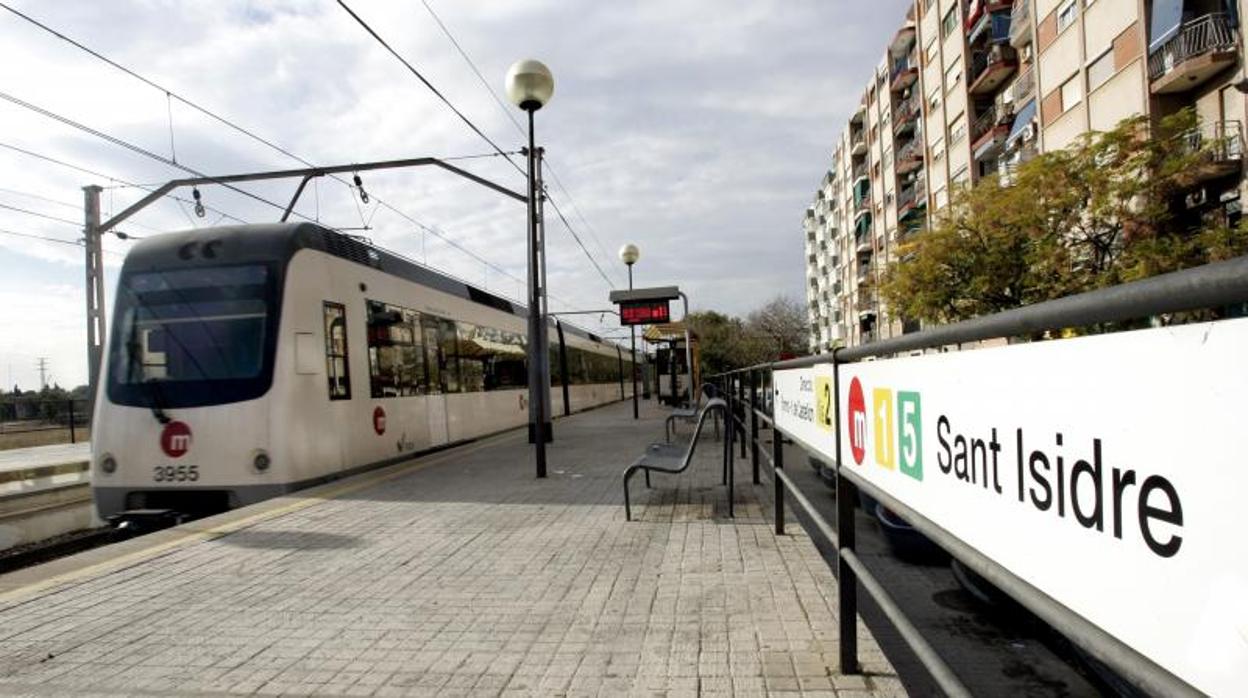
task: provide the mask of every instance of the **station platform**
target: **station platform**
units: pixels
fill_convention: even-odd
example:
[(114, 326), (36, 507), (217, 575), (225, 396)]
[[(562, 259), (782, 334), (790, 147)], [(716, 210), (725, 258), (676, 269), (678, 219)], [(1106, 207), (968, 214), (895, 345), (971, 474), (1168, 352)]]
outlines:
[(770, 485), (750, 485), (748, 464), (737, 460), (736, 518), (728, 518), (725, 489), (719, 485), (721, 447), (709, 436), (686, 474), (633, 479), (634, 522), (624, 522), (620, 475), (649, 442), (662, 439), (664, 411), (647, 405), (638, 422), (626, 402), (559, 420), (549, 454), (549, 478), (538, 481), (522, 429), (288, 496), (0, 577), (0, 695), (252, 694), (279, 695), (727, 695), (898, 696), (905, 690), (864, 625), (859, 624), (862, 676), (837, 675), (836, 580), (812, 542), (796, 522), (779, 538), (770, 526)]
[(78, 443), (0, 450), (0, 552), (21, 545), (45, 540), (59, 535), (100, 525), (93, 512), (89, 482), (90, 443)]

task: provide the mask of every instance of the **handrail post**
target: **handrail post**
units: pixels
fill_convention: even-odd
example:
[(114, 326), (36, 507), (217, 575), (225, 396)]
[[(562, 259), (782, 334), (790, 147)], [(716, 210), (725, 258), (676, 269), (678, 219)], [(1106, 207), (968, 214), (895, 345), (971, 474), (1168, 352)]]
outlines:
[(758, 406), (758, 369), (751, 369), (749, 386), (750, 394), (749, 402), (751, 435), (750, 440), (751, 452), (752, 482), (756, 485), (760, 483), (759, 457), (759, 429), (757, 412)]
[[(745, 403), (745, 381), (742, 375), (738, 374), (736, 382), (737, 390), (737, 409), (743, 411)], [(743, 460), (746, 456), (745, 425), (745, 413), (742, 411), (740, 421), (736, 420), (736, 416), (734, 412), (734, 422), (739, 426), (741, 437), (740, 443), (741, 457)]]
[[(841, 674), (846, 675), (861, 673), (857, 653), (857, 578), (842, 551), (853, 551), (855, 547), (855, 527), (854, 502), (857, 498), (856, 488), (844, 475), (841, 468), (842, 425), (837, 424), (835, 430), (836, 510), (838, 545), (837, 564), (838, 599), (839, 659)], [(832, 350), (833, 392), (839, 402), (833, 409), (834, 414), (840, 414), (839, 362), (837, 358), (837, 350)]]
[(735, 469), (734, 456), (730, 449), (728, 461), (727, 480), (728, 512), (729, 518), (735, 518)]
[(727, 485), (728, 481), (728, 475), (733, 457), (735, 432), (734, 415), (734, 404), (731, 375), (725, 377), (725, 400), (726, 404), (725, 417), (726, 434), (725, 439), (725, 449), (721, 479), (721, 484)]
[(773, 438), (772, 451), (774, 468), (773, 479), (775, 488), (774, 499), (775, 531), (776, 535), (785, 535), (784, 524), (785, 514), (784, 507), (785, 487), (779, 472), (783, 469), (783, 435), (779, 428), (773, 425)]
[(71, 444), (76, 444), (75, 430), (75, 426), (74, 403), (72, 398), (67, 400), (68, 406), (68, 411), (69, 427), (71, 440)]

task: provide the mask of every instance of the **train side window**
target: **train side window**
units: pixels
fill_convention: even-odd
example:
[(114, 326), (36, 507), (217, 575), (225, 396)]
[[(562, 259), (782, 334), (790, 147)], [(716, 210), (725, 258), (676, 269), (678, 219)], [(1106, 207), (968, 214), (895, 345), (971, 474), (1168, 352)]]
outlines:
[(334, 400), (347, 400), (351, 398), (345, 306), (341, 304), (325, 301), (323, 305), (323, 311), (329, 399)]
[(426, 368), (420, 328), (420, 314), (415, 311), (369, 299), (366, 303), (368, 323), (368, 343), (371, 397), (376, 398), (419, 395), (427, 392)]
[(460, 321), (455, 323), (457, 332), (457, 347), (459, 363), (461, 388), (463, 392), (481, 392), (485, 390), (485, 379), (486, 363), (489, 356), (487, 350), (481, 345), (479, 327), (470, 323)]
[(443, 382), (446, 392), (455, 393), (461, 392), (462, 388), (461, 375), (461, 363), (459, 357), (456, 323), (448, 319), (440, 319), (440, 340), (441, 354), (444, 360), (442, 367), (443, 377)]

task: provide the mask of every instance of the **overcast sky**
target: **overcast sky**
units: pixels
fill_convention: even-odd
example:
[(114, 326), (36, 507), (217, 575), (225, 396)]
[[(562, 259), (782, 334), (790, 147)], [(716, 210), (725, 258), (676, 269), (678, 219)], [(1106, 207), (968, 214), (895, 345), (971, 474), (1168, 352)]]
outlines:
[[(830, 146), (904, 12), (902, 0), (668, 0), (631, 3), (555, 0), (427, 0), (496, 93), (511, 62), (530, 56), (546, 62), (556, 77), (555, 98), (537, 116), (538, 139), (568, 193), (549, 182), (557, 202), (614, 284), (626, 283), (616, 252), (625, 241), (640, 245), (636, 285), (680, 284), (695, 307), (743, 314), (779, 293), (805, 300), (801, 217), (828, 163)], [(488, 153), (491, 149), (331, 0), (32, 2), (3, 1), (176, 93), (319, 165), (416, 156), (460, 156)], [(0, 8), (0, 92), (212, 174), (300, 166), (297, 162), (203, 115)], [(411, 170), (365, 175), (365, 188), (375, 199), (365, 206), (345, 186), (326, 180), (304, 197), (298, 212), (337, 227), (371, 226), (362, 233), (377, 243), (504, 295), (522, 297), (520, 282), (473, 259), (375, 202), (378, 197), (517, 277), (524, 278), (524, 217), (521, 205), (443, 173)], [(185, 173), (0, 99), (0, 230), (73, 241), (81, 234), (75, 226), (14, 211), (8, 206), (80, 222), (83, 184), (102, 184), (106, 216), (139, 198), (138, 190), (16, 152), (20, 147), (132, 183), (159, 183)], [(52, 378), (66, 387), (86, 381), (82, 250), (78, 247), (0, 233), (0, 382), (29, 389), (38, 385), (37, 357), (47, 357)], [(523, 138), (420, 0), (348, 0), (355, 10), (493, 140), (508, 151), (520, 148)], [(608, 287), (557, 217), (548, 215), (551, 309), (606, 307)], [(218, 187), (204, 187), (205, 219), (167, 199), (122, 226), (136, 236), (215, 224), (224, 212), (253, 223), (277, 219), (273, 208)], [(460, 162), (473, 171), (520, 190), (524, 179), (498, 157)], [(107, 238), (108, 303), (128, 242)], [(290, 182), (248, 188), (271, 201), (286, 200), (294, 185)]]

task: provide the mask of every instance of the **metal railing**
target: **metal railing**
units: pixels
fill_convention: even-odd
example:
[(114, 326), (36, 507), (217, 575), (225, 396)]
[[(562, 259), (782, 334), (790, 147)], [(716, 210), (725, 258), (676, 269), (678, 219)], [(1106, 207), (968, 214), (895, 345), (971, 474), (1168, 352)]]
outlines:
[[(17, 398), (0, 401), (0, 450), (8, 448), (8, 441), (17, 442), (16, 435), (27, 435), (43, 432), (68, 431), (69, 443), (76, 443), (80, 436), (86, 435), (90, 420), (88, 401), (84, 399), (51, 399), (39, 398), (27, 399)], [(27, 439), (22, 439), (22, 443), (12, 447), (37, 444), (24, 444)]]
[(971, 129), (971, 141), (973, 144), (978, 142), (980, 138), (990, 131), (1003, 125), (1004, 120), (1009, 118), (1012, 114), (1012, 111), (1008, 113), (1004, 110), (1000, 104), (994, 103), (983, 113), (979, 115), (973, 123)]
[(897, 150), (895, 160), (900, 163), (920, 159), (922, 158), (922, 144), (920, 138), (914, 138)]
[(1026, 70), (1021, 73), (1011, 86), (1010, 90), (1012, 102), (1016, 105), (1023, 105), (1031, 98), (1034, 92), (1035, 84), (1035, 70), (1029, 66)]
[(1204, 149), (1214, 161), (1240, 160), (1243, 156), (1242, 129), (1239, 120), (1209, 122), (1206, 129), (1195, 129), (1183, 135), (1183, 142), (1188, 151), (1193, 153)]
[(1214, 12), (1183, 23), (1176, 34), (1150, 54), (1148, 62), (1150, 80), (1156, 80), (1191, 58), (1217, 50), (1232, 51), (1237, 48), (1234, 26), (1229, 16), (1223, 12)]
[(894, 107), (894, 128), (898, 128), (916, 118), (919, 112), (919, 97), (917, 92), (913, 92), (910, 96), (899, 101)]
[(867, 164), (865, 161), (853, 166), (852, 171), (852, 176), (855, 181), (861, 178), (865, 178), (868, 173)]
[[(950, 696), (970, 696), (969, 690), (903, 611), (874, 574), (856, 554), (854, 504), (861, 489), (1099, 661), (1148, 694), (1175, 696), (1200, 695), (1195, 688), (953, 535), (835, 459), (830, 465), (835, 473), (836, 527), (828, 523), (784, 471), (783, 430), (776, 429), (770, 404), (759, 404), (758, 397), (772, 398), (773, 390), (758, 387), (773, 384), (775, 371), (805, 368), (827, 363), (832, 365), (834, 395), (840, 395), (840, 366), (850, 362), (972, 342), (1125, 321), (1171, 313), (1248, 304), (1248, 260), (1245, 256), (947, 325), (869, 342), (865, 331), (862, 344), (819, 355), (739, 369), (710, 377), (729, 395), (730, 404), (749, 405), (749, 421), (730, 410), (735, 428), (747, 430), (754, 484), (760, 484), (760, 454), (772, 465), (774, 524), (776, 535), (785, 535), (785, 500), (796, 502), (816, 529), (837, 551), (839, 667), (842, 674), (861, 673), (857, 653), (858, 583), (875, 602), (941, 689)], [(759, 451), (759, 422), (773, 428), (771, 455)], [(841, 430), (835, 427), (835, 453), (841, 453)], [(804, 450), (826, 460), (827, 456), (793, 439)]]

